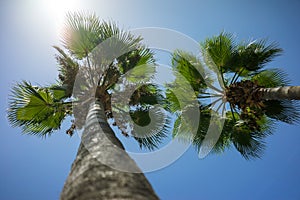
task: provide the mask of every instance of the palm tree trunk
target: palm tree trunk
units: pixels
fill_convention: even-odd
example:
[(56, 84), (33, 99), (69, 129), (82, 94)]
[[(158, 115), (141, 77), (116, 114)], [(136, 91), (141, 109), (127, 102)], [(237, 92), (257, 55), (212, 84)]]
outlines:
[(259, 93), (260, 93), (262, 99), (271, 100), (281, 100), (285, 99), (296, 100), (300, 100), (300, 86), (285, 86), (285, 87), (267, 88), (263, 88), (259, 89)]
[[(150, 184), (136, 164), (128, 155), (124, 150), (124, 148), (120, 141), (118, 140), (106, 120), (102, 105), (98, 100), (96, 103), (92, 105), (87, 117), (87, 121), (84, 132), (81, 139), (81, 143), (75, 160), (72, 165), (70, 173), (66, 181), (61, 194), (61, 200), (80, 200), (115, 199), (135, 199), (139, 200), (146, 199), (158, 199)], [(141, 172), (139, 173), (134, 173), (124, 172), (114, 169), (120, 167), (128, 171)], [(102, 163), (108, 164), (108, 166)]]

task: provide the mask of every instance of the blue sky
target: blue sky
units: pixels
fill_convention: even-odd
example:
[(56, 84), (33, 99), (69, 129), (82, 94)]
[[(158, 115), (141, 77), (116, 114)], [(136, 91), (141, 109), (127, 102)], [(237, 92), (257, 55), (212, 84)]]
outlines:
[[(191, 37), (197, 41), (201, 41), (205, 38), (219, 33), (224, 30), (235, 34), (241, 40), (267, 38), (271, 41), (276, 41), (284, 50), (284, 54), (271, 63), (270, 67), (278, 67), (285, 70), (294, 85), (300, 85), (299, 50), (300, 36), (300, 2), (295, 0), (287, 1), (241, 1), (235, 0), (221, 1), (214, 0), (186, 1), (140, 1), (136, 0), (120, 1), (115, 0), (105, 1), (75, 1), (71, 4), (53, 3), (58, 1), (20, 0), (1, 0), (0, 5), (0, 58), (1, 62), (0, 119), (1, 136), (0, 143), (0, 199), (10, 200), (41, 199), (50, 200), (57, 199), (76, 153), (80, 141), (77, 136), (70, 138), (64, 133), (68, 123), (46, 140), (21, 134), (20, 129), (10, 127), (5, 116), (9, 91), (14, 82), (22, 80), (29, 80), (33, 83), (46, 84), (53, 83), (57, 76), (57, 68), (54, 57), (54, 49), (50, 46), (59, 44), (58, 30), (63, 12), (69, 9), (91, 11), (95, 12), (100, 18), (116, 20), (124, 28), (154, 27), (162, 27), (177, 30)], [(262, 160), (246, 161), (233, 149), (227, 151), (221, 155), (211, 155), (202, 160), (198, 159), (196, 151), (191, 148), (178, 160), (166, 168), (146, 174), (158, 195), (164, 199), (300, 199), (300, 147), (299, 143), (300, 137), (299, 125), (294, 126), (279, 124), (277, 130), (267, 140), (267, 148)]]

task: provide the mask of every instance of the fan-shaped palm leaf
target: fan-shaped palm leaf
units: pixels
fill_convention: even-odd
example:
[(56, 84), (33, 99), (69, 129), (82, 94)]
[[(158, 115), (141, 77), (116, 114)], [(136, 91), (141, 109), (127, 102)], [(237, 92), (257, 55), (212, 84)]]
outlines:
[(265, 107), (264, 108), (265, 113), (269, 118), (281, 121), (290, 124), (299, 123), (300, 117), (300, 107), (298, 102), (287, 100), (270, 100), (265, 102), (264, 103)]
[(90, 15), (78, 13), (69, 13), (67, 16), (66, 28), (65, 29), (62, 40), (65, 47), (69, 52), (72, 55), (79, 59), (87, 56), (98, 44), (103, 41), (102, 36), (103, 32), (101, 29), (101, 22), (98, 17), (94, 14), (88, 14)]
[(290, 82), (291, 81), (287, 79), (287, 75), (284, 71), (280, 69), (275, 68), (273, 69), (268, 69), (260, 71), (254, 74), (251, 78), (252, 81), (256, 81), (258, 85), (264, 87), (269, 88), (283, 86), (287, 86)]
[(194, 56), (188, 53), (179, 50), (173, 53), (172, 62), (172, 66), (174, 67), (174, 71), (184, 77), (189, 83), (196, 92), (200, 92), (200, 90), (207, 87), (205, 83), (209, 81), (204, 79), (204, 69), (200, 61)]
[(273, 43), (271, 44), (267, 44), (267, 40), (263, 39), (263, 40), (256, 41), (244, 44), (239, 45), (237, 51), (237, 57), (234, 58), (237, 59), (237, 62), (240, 66), (245, 68), (250, 71), (256, 71), (260, 69), (270, 62), (277, 56), (281, 54), (282, 50), (282, 49), (278, 48), (277, 44)]
[(211, 59), (218, 68), (221, 73), (227, 72), (228, 71), (230, 67), (229, 63), (232, 61), (232, 57), (234, 52), (236, 48), (236, 46), (234, 42), (234, 38), (232, 34), (223, 32), (220, 35), (216, 36), (206, 39), (204, 43), (202, 45), (209, 56), (210, 57), (205, 59)]
[[(134, 125), (132, 129), (131, 133), (139, 144), (141, 148), (145, 148), (151, 150), (153, 150), (159, 146), (168, 135), (171, 129), (170, 122), (171, 124), (171, 118), (165, 114), (165, 113), (160, 110), (150, 111), (151, 108), (141, 109), (141, 108), (130, 112), (131, 116), (135, 124)], [(151, 126), (149, 127), (145, 127), (147, 126), (151, 123), (152, 122)]]
[[(63, 103), (59, 101), (60, 95), (58, 95), (56, 91), (51, 92), (51, 88), (42, 88), (33, 86), (29, 83), (24, 81), (25, 82), (20, 83), (13, 87), (9, 105), (8, 114), (8, 118), (10, 122), (13, 126), (21, 126), (24, 133), (30, 133), (39, 135), (44, 136), (50, 133), (54, 130), (59, 129), (62, 121), (65, 117), (70, 111), (71, 107), (71, 103)], [(58, 99), (54, 98), (58, 96)]]

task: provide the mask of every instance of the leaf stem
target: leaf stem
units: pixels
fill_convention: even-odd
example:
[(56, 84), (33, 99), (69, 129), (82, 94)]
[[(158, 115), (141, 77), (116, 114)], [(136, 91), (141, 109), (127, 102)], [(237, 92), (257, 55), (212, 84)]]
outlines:
[(224, 92), (210, 84), (206, 84), (209, 85), (207, 86), (214, 90), (218, 92), (224, 94), (222, 93)]
[(231, 113), (234, 120), (236, 123), (236, 120), (234, 114), (233, 108), (231, 104), (230, 105)]
[(224, 103), (223, 102), (221, 103), (220, 104), (217, 109), (216, 112), (218, 112)]
[(210, 98), (217, 97), (221, 97), (224, 95), (216, 94), (210, 94), (212, 95), (204, 96), (197, 96), (200, 98)]
[(214, 101), (206, 106), (204, 107), (208, 107), (206, 108), (214, 106), (218, 101), (222, 100), (222, 98), (218, 98), (218, 99)]
[(238, 74), (238, 72), (235, 72), (235, 73), (232, 79), (231, 80), (230, 85), (233, 84), (233, 83), (235, 79)]
[(236, 82), (244, 70), (246, 68), (242, 68), (239, 72), (238, 75), (233, 82), (234, 84)]

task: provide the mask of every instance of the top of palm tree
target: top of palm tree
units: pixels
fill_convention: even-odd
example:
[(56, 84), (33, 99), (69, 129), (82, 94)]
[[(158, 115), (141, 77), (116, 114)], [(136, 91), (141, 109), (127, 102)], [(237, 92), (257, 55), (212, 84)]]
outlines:
[[(42, 136), (46, 136), (59, 129), (62, 122), (68, 116), (73, 118), (71, 127), (66, 132), (72, 136), (74, 129), (83, 127), (88, 110), (89, 102), (94, 98), (100, 98), (105, 108), (106, 117), (115, 120), (112, 124), (118, 126), (122, 133), (127, 136), (133, 130), (126, 127), (126, 121), (119, 119), (115, 119), (112, 113), (111, 96), (115, 86), (125, 73), (134, 68), (141, 65), (153, 65), (155, 61), (153, 53), (141, 43), (142, 37), (132, 35), (130, 32), (120, 29), (116, 23), (111, 21), (108, 22), (100, 20), (95, 14), (77, 13), (69, 13), (67, 17), (65, 30), (62, 36), (62, 47), (54, 46), (57, 52), (55, 57), (59, 66), (58, 82), (50, 86), (34, 86), (25, 81), (18, 83), (13, 87), (9, 102), (8, 119), (12, 125), (22, 127), (22, 132)], [(149, 85), (138, 88), (131, 97), (131, 107), (130, 114), (135, 122), (139, 125), (143, 126), (149, 122), (149, 112), (153, 105), (158, 103), (162, 98), (156, 85)], [(155, 137), (138, 137), (137, 133), (133, 134), (134, 138), (138, 141), (140, 145), (149, 149), (154, 149), (165, 135), (165, 128)], [(136, 75), (148, 73), (151, 78), (156, 70), (145, 71), (140, 69), (140, 71), (135, 70)], [(83, 110), (74, 112), (74, 106)], [(135, 85), (132, 79), (130, 84)], [(161, 113), (153, 113), (158, 115)]]
[[(233, 144), (240, 153), (247, 159), (256, 158), (261, 156), (265, 147), (264, 138), (268, 135), (274, 132), (274, 125), (276, 121), (280, 121), (291, 124), (299, 122), (300, 116), (300, 108), (298, 102), (290, 100), (265, 100), (253, 94), (260, 88), (266, 88), (284, 86), (288, 86), (290, 82), (287, 77), (287, 74), (280, 69), (274, 68), (267, 68), (267, 66), (274, 58), (282, 53), (282, 49), (275, 43), (268, 43), (266, 39), (240, 43), (236, 44), (233, 34), (222, 32), (220, 35), (208, 38), (201, 44), (204, 53), (204, 57), (203, 61), (188, 53), (178, 51), (173, 54), (173, 66), (175, 70), (180, 72), (189, 82), (193, 88), (198, 98), (199, 104), (200, 119), (197, 134), (193, 137), (192, 142), (199, 151), (205, 145), (203, 142), (209, 128), (210, 120), (215, 116), (219, 116), (220, 120), (215, 121), (222, 127), (221, 119), (224, 119), (224, 124), (222, 132), (213, 149), (216, 152), (221, 152)], [(212, 70), (217, 69), (221, 77), (219, 81), (220, 88), (216, 88), (213, 84), (207, 84), (196, 69), (195, 64), (209, 66)], [(176, 113), (180, 108), (177, 101), (171, 92), (167, 97), (169, 101), (169, 110)], [(180, 114), (175, 123), (174, 134), (180, 137), (178, 126), (180, 125)]]

